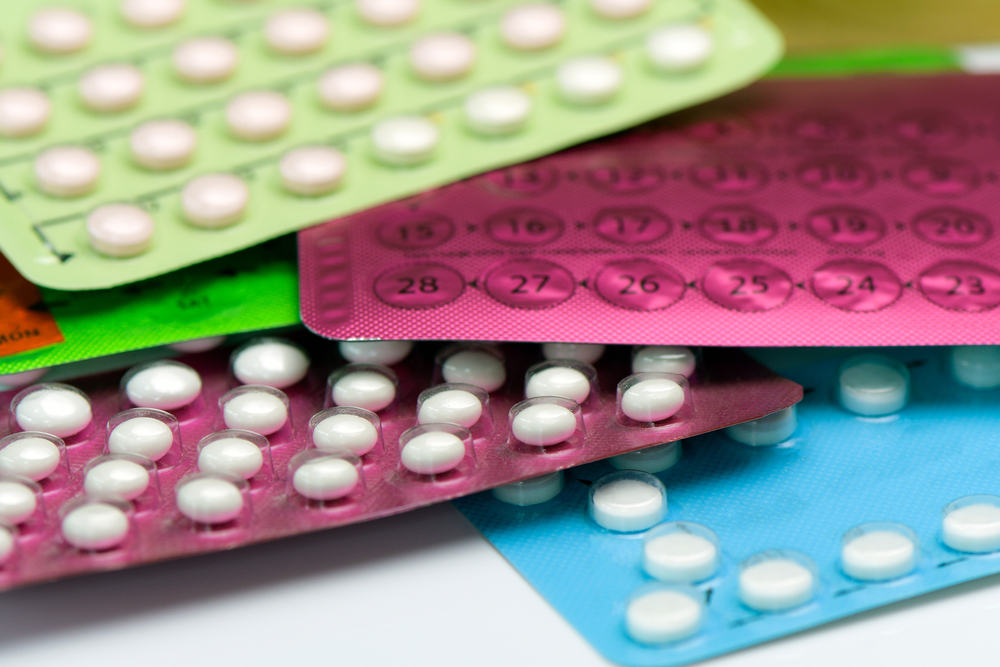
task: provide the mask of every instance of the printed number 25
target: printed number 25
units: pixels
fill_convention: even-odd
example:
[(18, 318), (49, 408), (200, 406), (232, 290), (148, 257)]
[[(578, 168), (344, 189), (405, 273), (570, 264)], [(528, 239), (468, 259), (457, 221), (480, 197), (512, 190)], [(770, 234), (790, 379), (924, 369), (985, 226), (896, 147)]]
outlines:
[[(729, 279), (737, 283), (730, 295), (744, 295), (765, 293), (768, 289), (767, 276), (763, 275), (753, 275), (748, 285), (746, 278), (739, 276), (733, 276)], [(750, 289), (744, 290), (743, 287), (747, 287)]]

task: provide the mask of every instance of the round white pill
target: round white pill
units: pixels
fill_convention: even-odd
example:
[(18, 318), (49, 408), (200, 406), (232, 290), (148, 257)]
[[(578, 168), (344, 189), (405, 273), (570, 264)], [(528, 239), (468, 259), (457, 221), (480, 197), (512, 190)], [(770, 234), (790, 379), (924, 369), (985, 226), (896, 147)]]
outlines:
[(590, 5), (593, 11), (603, 18), (612, 19), (624, 19), (636, 17), (646, 12), (652, 4), (652, 0), (590, 0)]
[(426, 398), (420, 406), (417, 417), (417, 424), (440, 423), (450, 423), (469, 428), (478, 422), (481, 417), (483, 408), (481, 403), (475, 395), (469, 392), (461, 390), (445, 390)]
[(418, 16), (421, 6), (421, 0), (355, 0), (355, 8), (362, 20), (372, 25), (385, 27), (396, 26), (411, 22)]
[(197, 136), (193, 128), (186, 123), (170, 119), (146, 121), (131, 132), (129, 139), (129, 145), (133, 162), (142, 167), (156, 171), (166, 171), (180, 168), (189, 164), (194, 155), (197, 145)]
[(841, 562), (844, 573), (855, 579), (866, 581), (882, 581), (897, 578), (911, 572), (916, 564), (916, 547), (911, 539), (900, 533), (888, 530), (876, 530), (859, 535), (842, 546)]
[(298, 467), (293, 475), (293, 488), (301, 495), (309, 499), (322, 501), (338, 499), (348, 495), (357, 487), (360, 477), (356, 467), (349, 461), (332, 457), (309, 460)]
[(560, 94), (568, 102), (578, 105), (597, 105), (609, 101), (621, 88), (623, 81), (623, 72), (616, 62), (606, 56), (580, 56), (569, 60), (560, 65), (556, 73), (556, 84)]
[(384, 164), (392, 166), (411, 166), (425, 162), (431, 158), (439, 142), (440, 134), (436, 125), (426, 118), (414, 116), (399, 116), (380, 121), (371, 130), (371, 143), (374, 156)]
[(568, 409), (560, 405), (548, 403), (539, 403), (527, 407), (519, 412), (512, 421), (512, 434), (522, 443), (533, 446), (550, 446), (563, 442), (574, 434), (577, 428), (576, 416)]
[(279, 389), (283, 389), (299, 382), (305, 377), (309, 369), (309, 358), (298, 347), (281, 341), (271, 341), (257, 342), (240, 351), (233, 362), (233, 373), (242, 384), (264, 385)]
[(198, 456), (198, 469), (202, 472), (230, 474), (245, 479), (249, 479), (259, 472), (263, 466), (264, 461), (261, 449), (255, 443), (236, 437), (226, 437), (211, 442), (200, 449)]
[(365, 363), (387, 365), (397, 364), (409, 355), (413, 347), (413, 341), (393, 340), (384, 341), (341, 341), (338, 345), (338, 349), (342, 357), (352, 363)]
[(976, 503), (955, 509), (946, 514), (942, 523), (942, 539), (947, 546), (957, 551), (972, 553), (987, 553), (1000, 550), (1000, 506), (988, 503)]
[(102, 171), (100, 161), (94, 152), (86, 148), (75, 146), (58, 146), (44, 151), (35, 158), (34, 171), (37, 187), (43, 192), (52, 196), (63, 198), (79, 197), (90, 193), (95, 187)]
[(604, 354), (606, 346), (602, 344), (551, 343), (545, 343), (542, 347), (543, 356), (548, 360), (561, 359), (572, 359), (591, 364), (596, 363)]
[(21, 523), (28, 519), (37, 510), (37, 498), (35, 492), (23, 484), (13, 481), (0, 481), (0, 518), (5, 522), (16, 525)]
[(319, 81), (319, 93), (322, 103), (328, 108), (335, 111), (357, 111), (369, 108), (377, 101), (381, 94), (384, 84), (384, 78), (380, 69), (367, 63), (356, 63), (336, 67), (323, 74)]
[(887, 358), (875, 356), (863, 356), (851, 359), (841, 366), (838, 379), (838, 393), (841, 404), (849, 411), (866, 416), (881, 416), (900, 411), (908, 402), (910, 378), (906, 367)]
[(51, 104), (46, 94), (42, 91), (34, 88), (16, 87), (0, 91), (0, 136), (8, 138), (15, 138), (32, 136), (38, 134), (45, 128), (51, 114)]
[(108, 448), (111, 453), (133, 454), (143, 456), (153, 461), (158, 461), (169, 451), (173, 444), (174, 436), (172, 431), (167, 424), (157, 419), (149, 417), (135, 417), (118, 424), (112, 431), (108, 440)]
[(746, 606), (759, 611), (779, 611), (802, 605), (813, 597), (815, 585), (815, 577), (809, 569), (796, 561), (784, 558), (778, 558), (759, 562), (742, 570), (739, 577), (739, 597)]
[(176, 498), (178, 509), (185, 517), (197, 523), (214, 524), (226, 523), (238, 517), (243, 510), (244, 504), (243, 494), (236, 485), (226, 480), (214, 478), (201, 478), (186, 482), (176, 490)]
[(493, 496), (502, 502), (518, 506), (531, 506), (546, 502), (556, 497), (564, 487), (564, 475), (562, 471), (552, 473), (498, 487), (492, 490)]
[(104, 503), (94, 502), (81, 505), (68, 513), (62, 520), (62, 534), (66, 541), (72, 546), (82, 550), (92, 551), (109, 549), (120, 545), (129, 533), (129, 518), (120, 508)]
[(950, 353), (951, 369), (957, 381), (962, 384), (977, 389), (992, 389), (1000, 386), (1000, 346), (985, 345), (983, 346), (956, 346), (952, 348)]
[(226, 335), (214, 336), (177, 342), (168, 344), (167, 347), (176, 351), (188, 354), (191, 353), (201, 353), (215, 349), (222, 345), (226, 339)]
[(243, 393), (233, 398), (226, 403), (224, 410), (224, 421), (227, 428), (251, 431), (265, 436), (275, 433), (285, 425), (288, 417), (288, 411), (283, 401), (276, 396), (260, 391)]
[(79, 80), (78, 90), (82, 103), (91, 110), (104, 113), (119, 112), (129, 109), (136, 105), (142, 96), (145, 85), (144, 77), (141, 71), (133, 65), (121, 63), (99, 65), (88, 70)]
[(172, 410), (189, 405), (201, 394), (202, 382), (198, 373), (190, 367), (178, 364), (158, 364), (146, 368), (138, 372), (127, 381), (125, 389), (127, 397), (135, 406), (168, 410)]
[(636, 470), (653, 474), (661, 472), (668, 469), (677, 463), (682, 453), (681, 441), (677, 441), (651, 447), (619, 455), (608, 459), (609, 463), (616, 468)]
[(562, 9), (554, 4), (541, 2), (525, 4), (511, 9), (503, 16), (500, 26), (501, 37), (507, 46), (518, 51), (538, 51), (554, 46), (562, 39), (566, 29), (566, 19)]
[(35, 49), (48, 54), (69, 54), (83, 49), (91, 42), (93, 31), (92, 22), (86, 15), (76, 10), (67, 8), (50, 8), (36, 11), (28, 21), (28, 37)]
[(238, 67), (239, 55), (236, 45), (229, 40), (219, 37), (197, 37), (181, 43), (172, 54), (173, 67), (178, 77), (190, 83), (207, 84), (219, 82), (232, 76)]
[(155, 222), (147, 212), (136, 206), (125, 204), (109, 204), (97, 208), (87, 216), (86, 225), (88, 240), (92, 248), (103, 255), (122, 258), (135, 256), (146, 252), (151, 245), (155, 229)]
[(89, 425), (92, 420), (91, 406), (88, 400), (76, 392), (67, 389), (52, 388), (36, 390), (24, 397), (19, 403), (15, 411), (16, 420), (20, 428), (26, 431), (39, 431), (63, 438), (77, 434)]
[(640, 643), (654, 645), (677, 641), (692, 636), (701, 628), (703, 617), (702, 605), (690, 596), (676, 591), (660, 590), (643, 595), (632, 600), (626, 610), (626, 631), (631, 638)]
[(35, 437), (25, 437), (10, 443), (0, 451), (0, 472), (20, 475), (36, 481), (44, 479), (50, 475), (59, 467), (60, 459), (60, 452), (58, 447), (47, 439)]
[(454, 80), (465, 75), (472, 69), (476, 59), (475, 45), (469, 37), (458, 33), (436, 33), (421, 38), (414, 42), (409, 51), (409, 57), (411, 68), (417, 77), (429, 82), (441, 82)]
[(330, 29), (329, 22), (326, 16), (315, 9), (300, 7), (275, 12), (264, 23), (264, 38), (270, 48), (277, 53), (285, 55), (301, 55), (311, 53), (323, 48), (328, 41)]
[(637, 479), (623, 478), (606, 483), (593, 492), (591, 500), (591, 516), (597, 524), (608, 530), (619, 532), (632, 532), (644, 530), (660, 522), (666, 514), (667, 508), (661, 488), (645, 481)]
[(121, 0), (120, 10), (125, 21), (134, 27), (147, 29), (164, 27), (179, 21), (185, 13), (187, 0)]
[(284, 187), (292, 193), (305, 196), (316, 196), (328, 194), (340, 185), (346, 169), (346, 161), (342, 153), (335, 148), (323, 146), (307, 146), (289, 151), (280, 160), (278, 168)]
[(725, 430), (726, 434), (735, 441), (752, 446), (772, 446), (788, 440), (794, 433), (797, 428), (797, 421), (795, 405), (762, 418), (729, 427)]
[(442, 375), (444, 380), (449, 383), (459, 383), (470, 384), (481, 388), (488, 392), (492, 392), (501, 388), (506, 380), (506, 373), (503, 361), (488, 353), (480, 350), (463, 350), (448, 357), (442, 365)]
[(695, 355), (689, 348), (681, 346), (646, 346), (637, 350), (632, 361), (632, 373), (651, 372), (656, 372), (682, 375), (689, 378), (693, 373), (696, 365)]
[(3, 564), (9, 561), (12, 557), (15, 551), (16, 541), (12, 531), (6, 527), (0, 526), (0, 564)]
[(586, 375), (573, 368), (556, 366), (539, 371), (531, 375), (526, 384), (525, 394), (528, 399), (543, 396), (555, 396), (569, 399), (579, 403), (585, 402), (590, 395), (591, 387), (590, 382)]
[(249, 189), (242, 179), (230, 174), (219, 173), (202, 176), (194, 179), (185, 185), (181, 193), (181, 202), (184, 215), (188, 222), (196, 226), (209, 229), (225, 227), (238, 222), (243, 216), (249, 201)]
[(335, 405), (361, 408), (374, 412), (381, 410), (391, 404), (395, 400), (396, 389), (394, 383), (387, 377), (380, 373), (372, 371), (358, 371), (346, 374), (336, 381), (332, 389), (332, 398)]
[(702, 27), (694, 24), (682, 24), (662, 27), (650, 33), (646, 42), (646, 54), (653, 67), (664, 72), (686, 72), (697, 68), (705, 64), (712, 54), (714, 45), (711, 33)]
[(88, 495), (97, 496), (113, 496), (129, 501), (133, 500), (143, 494), (149, 486), (150, 478), (148, 471), (142, 466), (132, 461), (124, 460), (109, 460), (95, 466), (87, 472), (84, 483), (84, 490)]
[(362, 417), (351, 414), (337, 414), (326, 418), (319, 422), (313, 431), (313, 442), (317, 449), (328, 451), (348, 451), (358, 456), (362, 456), (372, 450), (378, 442), (378, 431), (372, 423)]
[(291, 122), (292, 116), (292, 106), (283, 94), (272, 91), (251, 91), (235, 96), (225, 107), (225, 117), (230, 133), (241, 140), (250, 141), (267, 141), (284, 134)]
[(529, 119), (532, 107), (532, 101), (529, 95), (521, 89), (513, 86), (496, 86), (472, 93), (465, 99), (464, 110), (467, 125), (475, 132), (483, 135), (494, 136), (510, 134), (521, 130)]
[(440, 431), (430, 431), (416, 436), (407, 442), (401, 451), (400, 458), (402, 465), (409, 470), (417, 474), (431, 475), (443, 473), (453, 469), (461, 463), (465, 456), (465, 445), (462, 439), (451, 433)]
[(694, 583), (710, 578), (717, 572), (719, 560), (718, 549), (711, 541), (699, 535), (679, 530), (655, 538), (645, 543), (643, 549), (643, 567), (649, 575), (659, 580), (678, 583)]
[(635, 383), (622, 394), (621, 405), (622, 412), (631, 419), (641, 422), (656, 422), (670, 418), (679, 411), (684, 404), (685, 396), (683, 388), (677, 383), (667, 378), (653, 378)]

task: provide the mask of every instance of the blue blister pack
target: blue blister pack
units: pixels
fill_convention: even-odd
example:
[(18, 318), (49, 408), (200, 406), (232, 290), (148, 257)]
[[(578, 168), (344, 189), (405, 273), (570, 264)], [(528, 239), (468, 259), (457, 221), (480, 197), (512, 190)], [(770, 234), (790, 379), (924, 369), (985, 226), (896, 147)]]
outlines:
[[(1000, 449), (997, 445), (1000, 392), (984, 390), (1000, 384), (1000, 357), (995, 348), (767, 349), (756, 354), (762, 361), (807, 389), (797, 409), (797, 427), (783, 414), (734, 433), (716, 432), (685, 441), (679, 462), (655, 475), (667, 491), (663, 512), (651, 520), (638, 509), (648, 498), (618, 494), (625, 513), (609, 523), (596, 499), (609, 480), (624, 484), (657, 483), (642, 473), (627, 473), (604, 461), (566, 471), (564, 487), (551, 500), (526, 507), (505, 503), (487, 492), (455, 502), (458, 507), (524, 577), (602, 654), (618, 664), (663, 667), (686, 664), (744, 648), (883, 605), (1000, 571)], [(656, 538), (679, 533), (690, 543), (673, 552), (652, 549)], [(753, 442), (782, 441), (770, 446), (750, 446), (732, 438)], [(647, 572), (666, 578), (690, 583), (662, 583)], [(630, 530), (617, 533), (596, 523)], [(709, 550), (691, 548), (692, 540)]]

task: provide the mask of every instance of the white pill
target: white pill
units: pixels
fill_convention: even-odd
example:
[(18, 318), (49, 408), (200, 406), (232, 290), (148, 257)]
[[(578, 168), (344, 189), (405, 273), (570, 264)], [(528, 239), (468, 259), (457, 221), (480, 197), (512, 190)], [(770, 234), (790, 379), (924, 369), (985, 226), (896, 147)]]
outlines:
[(563, 442), (574, 434), (577, 428), (576, 416), (568, 409), (559, 405), (548, 403), (539, 403), (527, 407), (519, 412), (512, 421), (512, 431), (516, 439), (525, 444), (533, 446), (550, 446)]
[(413, 341), (393, 340), (384, 341), (341, 341), (338, 345), (339, 354), (350, 363), (365, 363), (387, 365), (387, 366), (397, 364), (409, 355), (413, 347)]
[(308, 146), (289, 151), (280, 160), (278, 168), (284, 187), (292, 193), (307, 196), (316, 196), (328, 194), (340, 185), (346, 169), (346, 161), (342, 153), (335, 148), (323, 146)]
[(31, 16), (28, 25), (28, 37), (36, 50), (49, 54), (69, 54), (85, 48), (92, 41), (93, 27), (91, 20), (85, 15), (77, 10), (66, 8), (50, 8), (37, 11)]
[(198, 455), (198, 468), (201, 472), (230, 474), (245, 479), (249, 479), (259, 472), (263, 466), (264, 460), (262, 450), (255, 443), (236, 437), (228, 437), (213, 441), (201, 448)]
[(813, 597), (815, 585), (815, 577), (809, 569), (796, 561), (784, 558), (778, 558), (763, 561), (743, 569), (739, 577), (739, 597), (746, 606), (759, 611), (779, 611), (802, 605)]
[(111, 453), (133, 454), (143, 456), (153, 461), (158, 461), (173, 447), (174, 435), (169, 426), (160, 420), (148, 417), (134, 417), (119, 424), (112, 431), (108, 440), (108, 448)]
[(572, 359), (591, 364), (596, 363), (604, 354), (606, 346), (602, 344), (551, 343), (545, 343), (542, 347), (543, 356), (548, 360), (561, 359)]
[(181, 193), (181, 202), (184, 215), (188, 222), (198, 227), (211, 229), (224, 227), (237, 223), (243, 216), (249, 201), (249, 189), (243, 180), (230, 174), (216, 173), (196, 178), (186, 184)]
[(128, 398), (135, 406), (168, 410), (172, 410), (189, 405), (201, 394), (202, 382), (198, 373), (190, 367), (178, 364), (159, 364), (143, 369), (131, 377), (126, 384), (125, 390)]
[(632, 373), (651, 372), (656, 372), (682, 375), (689, 378), (693, 373), (696, 365), (695, 355), (689, 348), (681, 346), (646, 346), (637, 350), (632, 362)]
[(104, 503), (94, 502), (82, 505), (69, 512), (62, 520), (62, 535), (70, 545), (82, 550), (101, 550), (113, 548), (121, 544), (129, 533), (129, 518), (120, 508)]
[(441, 82), (454, 80), (467, 74), (473, 67), (476, 57), (475, 45), (469, 37), (458, 33), (437, 33), (423, 37), (414, 42), (409, 51), (409, 57), (411, 68), (417, 77), (429, 82)]
[(667, 508), (661, 489), (657, 486), (638, 479), (623, 478), (606, 483), (594, 492), (591, 501), (591, 516), (597, 524), (608, 530), (619, 532), (632, 532), (644, 530), (660, 522), (666, 514)]
[(349, 373), (341, 377), (334, 385), (332, 389), (332, 398), (335, 405), (361, 408), (374, 412), (381, 410), (391, 404), (395, 398), (396, 390), (394, 383), (387, 377), (380, 373), (372, 371), (359, 371)]
[(381, 121), (374, 126), (371, 132), (371, 143), (374, 156), (384, 164), (392, 166), (411, 166), (425, 162), (432, 157), (440, 139), (440, 133), (436, 125), (426, 118), (415, 116), (398, 116)]
[(224, 421), (227, 428), (251, 431), (265, 436), (275, 433), (285, 425), (288, 417), (288, 412), (283, 400), (269, 393), (259, 391), (240, 394), (227, 402), (224, 409)]
[(431, 475), (443, 473), (453, 469), (461, 463), (465, 456), (465, 445), (462, 439), (451, 433), (440, 431), (430, 431), (416, 436), (407, 442), (401, 451), (400, 458), (402, 465), (413, 473)]
[(28, 137), (38, 134), (45, 128), (51, 114), (51, 104), (46, 94), (42, 91), (34, 88), (16, 87), (0, 91), (0, 136), (8, 138)]
[(659, 580), (677, 583), (694, 583), (710, 578), (717, 572), (719, 560), (717, 547), (709, 540), (702, 536), (679, 530), (655, 538), (646, 542), (643, 548), (643, 567), (649, 575)]
[(725, 430), (726, 434), (735, 441), (752, 446), (772, 446), (786, 441), (792, 436), (797, 428), (797, 421), (795, 405), (762, 418), (729, 427)]
[(142, 495), (147, 490), (150, 480), (149, 472), (142, 466), (132, 461), (124, 460), (109, 460), (95, 466), (87, 472), (84, 483), (84, 490), (88, 495), (97, 496), (111, 496), (130, 501)]
[(621, 401), (622, 412), (631, 419), (641, 422), (656, 422), (670, 418), (679, 411), (684, 404), (685, 396), (683, 388), (678, 383), (666, 378), (653, 378), (635, 383), (623, 393)]
[(942, 524), (942, 539), (947, 546), (957, 551), (972, 553), (987, 553), (1000, 550), (1000, 506), (988, 503), (977, 503), (955, 509), (945, 515)]
[(88, 194), (95, 188), (102, 170), (100, 161), (94, 152), (86, 148), (74, 146), (60, 146), (44, 150), (34, 161), (34, 171), (36, 184), (41, 191), (52, 196), (64, 198), (78, 197)]
[(0, 481), (0, 519), (7, 523), (16, 525), (23, 522), (33, 515), (37, 508), (37, 498), (35, 492), (23, 484), (12, 481)]
[(478, 350), (463, 350), (448, 357), (442, 365), (442, 375), (444, 380), (449, 383), (459, 383), (470, 384), (481, 388), (488, 392), (492, 392), (501, 388), (506, 380), (506, 373), (503, 361), (486, 352)]
[(147, 251), (151, 245), (155, 229), (155, 222), (147, 212), (133, 205), (121, 204), (109, 204), (97, 208), (87, 216), (86, 227), (89, 243), (94, 250), (107, 256), (123, 258), (136, 256)]
[(906, 367), (889, 359), (875, 356), (865, 356), (852, 358), (841, 367), (838, 379), (838, 393), (841, 404), (849, 411), (866, 416), (881, 416), (900, 411), (908, 402), (910, 378)]
[(264, 385), (279, 389), (283, 389), (299, 382), (305, 377), (309, 369), (309, 358), (296, 346), (280, 341), (261, 341), (242, 350), (233, 361), (233, 373), (242, 384)]
[(552, 473), (498, 487), (492, 490), (493, 496), (503, 502), (518, 506), (530, 506), (540, 504), (549, 501), (558, 495), (564, 487), (564, 475), (562, 471)]
[(301, 7), (274, 12), (264, 23), (264, 38), (270, 48), (277, 53), (285, 55), (302, 55), (322, 49), (328, 41), (330, 28), (326, 15), (314, 9)]
[(291, 122), (292, 116), (292, 106), (283, 94), (272, 91), (250, 91), (236, 96), (225, 107), (225, 117), (230, 133), (241, 140), (250, 141), (267, 141), (284, 134)]
[(244, 504), (243, 495), (238, 487), (229, 481), (213, 478), (202, 478), (189, 481), (178, 488), (176, 494), (178, 510), (187, 518), (198, 523), (217, 524), (225, 523), (238, 517), (243, 510)]
[(424, 400), (419, 409), (417, 417), (417, 424), (440, 423), (450, 423), (469, 428), (478, 422), (482, 414), (482, 404), (474, 394), (461, 390), (446, 390), (435, 394)]
[(662, 590), (648, 593), (632, 600), (626, 610), (626, 631), (633, 640), (645, 644), (654, 645), (677, 641), (691, 636), (700, 630), (703, 620), (703, 612), (702, 605), (690, 596), (676, 591)]
[(421, 0), (355, 0), (355, 8), (362, 20), (372, 25), (385, 27), (396, 26), (411, 22), (418, 16), (421, 6)]
[(360, 477), (357, 469), (351, 462), (333, 457), (314, 459), (307, 461), (297, 468), (293, 476), (293, 487), (300, 495), (313, 500), (334, 500), (348, 495), (357, 487)]
[(635, 470), (655, 474), (668, 469), (678, 462), (682, 453), (681, 441), (677, 441), (651, 447), (619, 455), (608, 459), (609, 463), (616, 468)]
[(590, 382), (586, 375), (573, 368), (556, 366), (539, 371), (531, 375), (526, 384), (525, 395), (528, 399), (543, 396), (556, 396), (582, 403), (586, 401), (590, 394), (591, 388)]
[(130, 134), (129, 145), (133, 162), (142, 167), (156, 171), (166, 171), (180, 168), (190, 163), (197, 147), (197, 136), (193, 128), (185, 122), (169, 119), (148, 121), (140, 125)]
[(0, 375), (0, 385), (6, 389), (26, 386), (35, 383), (40, 379), (48, 372), (49, 368), (37, 368), (31, 370), (8, 374)]
[(201, 353), (215, 349), (222, 345), (226, 339), (226, 335), (214, 336), (172, 343), (166, 346), (173, 350), (184, 353)]
[(888, 530), (876, 530), (859, 535), (842, 546), (841, 562), (844, 572), (852, 578), (864, 581), (882, 581), (896, 578), (907, 574), (913, 570), (916, 564), (916, 547), (911, 539), (900, 533)]
[(25, 437), (10, 443), (0, 451), (0, 472), (24, 476), (36, 481), (44, 479), (53, 473), (59, 467), (61, 455), (58, 447), (47, 439), (35, 437)]
[(9, 561), (12, 557), (15, 551), (16, 541), (12, 531), (6, 527), (0, 526), (0, 564), (3, 564)]
[(91, 68), (79, 79), (78, 90), (82, 103), (91, 110), (104, 113), (119, 112), (129, 109), (136, 105), (142, 96), (145, 85), (144, 77), (141, 71), (133, 65), (121, 63), (112, 63)]
[(319, 95), (322, 102), (327, 108), (336, 111), (359, 111), (371, 107), (381, 95), (384, 84), (384, 78), (380, 69), (367, 63), (358, 63), (339, 66), (327, 71), (319, 80)]
[(957, 346), (952, 348), (950, 352), (951, 369), (957, 381), (962, 384), (977, 389), (992, 389), (1000, 386), (1000, 346), (986, 345), (984, 346)]
[(680, 24), (660, 28), (651, 32), (646, 41), (646, 51), (649, 61), (656, 69), (666, 72), (686, 72), (700, 67), (706, 63), (712, 54), (714, 45), (711, 33), (702, 27), (694, 24)]
[(568, 102), (578, 105), (597, 105), (609, 101), (621, 88), (623, 81), (623, 73), (619, 65), (606, 56), (580, 56), (569, 60), (560, 65), (556, 73), (556, 83), (561, 96)]
[(181, 43), (172, 54), (173, 67), (178, 77), (190, 83), (205, 84), (216, 83), (226, 79), (234, 74), (238, 66), (239, 54), (236, 46), (229, 40), (219, 37), (197, 37)]
[(525, 4), (511, 9), (503, 16), (500, 26), (501, 37), (507, 46), (519, 51), (537, 51), (551, 47), (561, 41), (566, 29), (566, 19), (562, 9), (556, 5), (541, 2)]
[(89, 425), (92, 420), (91, 406), (88, 400), (76, 392), (65, 389), (52, 388), (34, 391), (23, 398), (16, 408), (16, 420), (20, 428), (26, 431), (39, 431), (63, 438), (77, 434)]
[(329, 451), (348, 451), (356, 455), (361, 456), (372, 450), (378, 442), (378, 431), (372, 423), (360, 416), (349, 414), (338, 414), (325, 418), (317, 424), (312, 435), (314, 445), (320, 450)]
[(134, 27), (147, 29), (164, 27), (179, 21), (185, 13), (187, 0), (121, 0), (120, 10), (125, 21)]
[(494, 136), (511, 134), (522, 129), (530, 117), (532, 106), (531, 97), (521, 89), (513, 86), (496, 86), (472, 93), (465, 99), (464, 110), (467, 125), (475, 132), (483, 135)]
[(636, 17), (646, 12), (652, 4), (652, 0), (590, 0), (590, 5), (593, 11), (600, 16), (609, 19), (624, 19)]

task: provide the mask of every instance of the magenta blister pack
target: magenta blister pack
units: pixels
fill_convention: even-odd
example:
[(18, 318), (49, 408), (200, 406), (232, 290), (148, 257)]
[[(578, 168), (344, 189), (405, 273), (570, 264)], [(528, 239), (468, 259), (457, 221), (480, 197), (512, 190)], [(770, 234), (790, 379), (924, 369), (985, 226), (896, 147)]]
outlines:
[(635, 130), (299, 232), (302, 314), (309, 329), (331, 338), (479, 338), (489, 340), (559, 340), (582, 343), (721, 345), (871, 345), (996, 344), (1000, 340), (1000, 243), (993, 229), (1000, 196), (1000, 76), (943, 75), (934, 77), (868, 77), (837, 80), (772, 80)]
[[(577, 358), (544, 358), (539, 346), (412, 343), (340, 344), (305, 335), (295, 341), (257, 338), (233, 350), (221, 349), (80, 379), (73, 386), (51, 383), (2, 394), (4, 434), (0, 446), (0, 588), (223, 549), (381, 517), (623, 453), (756, 419), (799, 402), (803, 388), (768, 371), (737, 350), (609, 349), (555, 348)], [(672, 387), (681, 393), (668, 412), (644, 414), (621, 397), (639, 382)]]

